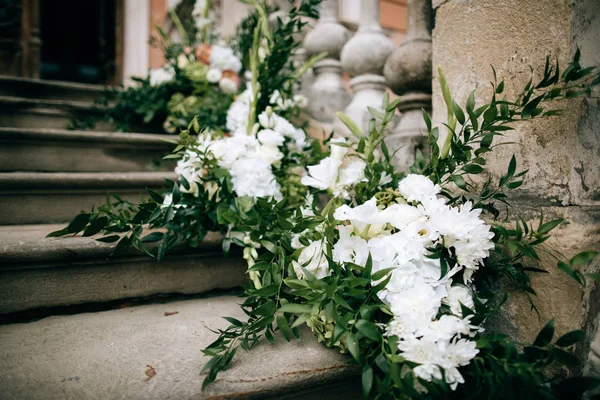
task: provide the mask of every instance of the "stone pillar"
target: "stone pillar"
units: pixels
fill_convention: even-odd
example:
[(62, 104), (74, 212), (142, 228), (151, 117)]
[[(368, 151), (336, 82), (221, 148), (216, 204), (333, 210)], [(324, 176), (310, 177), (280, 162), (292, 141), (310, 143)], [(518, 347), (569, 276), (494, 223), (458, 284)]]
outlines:
[[(353, 93), (353, 99), (344, 112), (365, 132), (367, 131), (368, 123), (371, 118), (367, 108), (369, 106), (380, 110), (386, 88), (386, 83), (383, 74), (383, 66), (395, 47), (394, 43), (385, 36), (379, 24), (379, 0), (360, 0), (360, 21), (358, 31), (344, 46), (341, 53), (341, 62), (345, 72), (353, 77), (350, 82)], [(350, 131), (337, 117), (333, 128), (337, 134), (343, 136), (350, 136)]]
[(402, 170), (407, 171), (414, 161), (414, 156), (416, 149), (424, 149), (426, 142), (426, 127), (422, 118), (422, 108), (431, 113), (432, 46), (431, 37), (431, 0), (408, 0), (408, 21), (407, 34), (403, 42), (391, 55), (385, 63), (384, 74), (392, 91), (403, 98), (397, 109), (402, 113), (399, 121), (392, 134), (385, 139), (389, 149), (394, 151), (399, 148), (394, 158), (395, 165)]
[(350, 96), (342, 82), (342, 66), (339, 60), (341, 51), (349, 36), (348, 30), (337, 21), (338, 4), (337, 0), (327, 0), (320, 4), (320, 18), (312, 31), (308, 32), (304, 40), (304, 46), (308, 57), (323, 52), (327, 52), (327, 57), (314, 65), (314, 80), (308, 92), (309, 103), (308, 108), (312, 117), (322, 124), (324, 128), (331, 129), (334, 121), (336, 112), (345, 108), (350, 101)]
[[(491, 99), (489, 82), (494, 79), (490, 64), (505, 81), (504, 93), (510, 101), (523, 89), (530, 77), (530, 64), (539, 79), (543, 72), (545, 57), (549, 54), (558, 58), (563, 69), (579, 46), (581, 50), (581, 65), (600, 65), (600, 2), (593, 0), (568, 1), (544, 0), (499, 1), (495, 0), (435, 0), (436, 17), (433, 35), (433, 61), (443, 69), (455, 101), (463, 107), (470, 92), (476, 88), (476, 108)], [(562, 116), (538, 119), (514, 125), (517, 129), (506, 134), (501, 141), (518, 143), (498, 146), (486, 159), (496, 182), (505, 172), (511, 156), (515, 153), (519, 171), (529, 169), (524, 185), (512, 193), (513, 215), (520, 214), (533, 221), (542, 210), (546, 219), (564, 218), (565, 222), (556, 229), (551, 239), (544, 243), (549, 250), (559, 251), (568, 258), (583, 250), (600, 250), (600, 170), (598, 162), (600, 155), (600, 108), (597, 100), (577, 98), (554, 105), (567, 111)], [(600, 340), (597, 329), (600, 319), (600, 297), (591, 281), (585, 288), (556, 268), (556, 259), (542, 253), (542, 266), (549, 274), (530, 274), (537, 295), (535, 300), (540, 316), (530, 309), (527, 299), (521, 293), (513, 293), (501, 314), (500, 329), (507, 330), (522, 343), (531, 342), (544, 324), (555, 317), (556, 338), (570, 330), (581, 329), (586, 331), (586, 342), (578, 349), (585, 360), (591, 343), (596, 355), (588, 359), (587, 371), (600, 374)], [(439, 86), (435, 83), (433, 94), (433, 123), (446, 120), (446, 109)], [(599, 260), (584, 267), (583, 272), (598, 272)]]

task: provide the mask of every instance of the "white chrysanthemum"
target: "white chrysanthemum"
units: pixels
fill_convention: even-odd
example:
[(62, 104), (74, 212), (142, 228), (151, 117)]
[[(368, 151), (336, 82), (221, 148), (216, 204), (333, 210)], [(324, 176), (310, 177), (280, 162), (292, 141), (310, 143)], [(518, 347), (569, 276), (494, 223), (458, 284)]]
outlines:
[(412, 370), (416, 376), (427, 381), (431, 381), (434, 379), (442, 379), (442, 374), (439, 365), (443, 364), (443, 352), (435, 341), (424, 338), (420, 339), (409, 337), (399, 342), (398, 347), (402, 352), (401, 355), (407, 360), (420, 364)]
[(428, 178), (422, 175), (414, 174), (409, 174), (399, 182), (398, 189), (405, 199), (410, 202), (417, 201), (421, 201), (436, 195), (442, 190), (439, 185), (435, 184)]
[(254, 198), (261, 197), (271, 197), (277, 199), (281, 199), (280, 185), (276, 181), (269, 164), (260, 158), (256, 157), (244, 157), (235, 161), (232, 166), (230, 171), (233, 187), (238, 196), (249, 196)]
[(445, 380), (454, 391), (459, 383), (464, 383), (464, 379), (457, 368), (460, 366), (468, 365), (469, 363), (479, 352), (476, 348), (476, 343), (465, 339), (459, 339), (461, 340), (453, 341), (444, 347), (443, 358), (441, 365), (444, 368)]
[(331, 274), (331, 270), (329, 268), (328, 262), (325, 256), (322, 241), (314, 241), (302, 250), (298, 258), (298, 261), (293, 261), (293, 267), (296, 274), (299, 279), (304, 279), (305, 275), (302, 270), (301, 266), (306, 270), (316, 276), (316, 278), (321, 279)]
[(341, 263), (347, 262), (356, 264), (365, 267), (369, 254), (369, 250), (367, 242), (363, 239), (357, 236), (351, 235), (352, 227), (340, 226), (338, 228), (340, 236), (339, 239), (334, 246), (332, 252), (332, 257), (334, 261)]
[(217, 45), (213, 45), (211, 50), (210, 59), (210, 65), (211, 67), (220, 69), (221, 71), (230, 70), (239, 73), (242, 67), (242, 64), (239, 58), (236, 56), (231, 48)]
[(462, 311), (461, 304), (467, 307), (472, 309), (474, 306), (474, 302), (471, 290), (467, 286), (456, 284), (451, 286), (448, 290), (448, 296), (443, 299), (443, 303), (449, 306), (452, 313), (458, 316), (462, 316)]
[(494, 235), (490, 230), (490, 226), (485, 223), (480, 217), (481, 209), (472, 209), (471, 203), (467, 202), (458, 208), (445, 206), (439, 209), (430, 216), (430, 221), (435, 230), (444, 237), (446, 247), (454, 247), (458, 264), (466, 268), (464, 276), (465, 282), (469, 282), (474, 271), (476, 270), (483, 259), (489, 256), (489, 250), (494, 249), (494, 244), (492, 240)]

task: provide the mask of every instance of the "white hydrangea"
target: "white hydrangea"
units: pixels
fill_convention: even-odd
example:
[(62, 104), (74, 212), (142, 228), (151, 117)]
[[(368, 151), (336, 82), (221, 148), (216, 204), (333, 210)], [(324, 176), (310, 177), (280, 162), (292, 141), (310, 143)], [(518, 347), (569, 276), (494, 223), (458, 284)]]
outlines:
[(280, 200), (282, 197), (280, 190), (280, 186), (277, 182), (271, 169), (271, 165), (258, 157), (242, 157), (235, 161), (231, 167), (230, 172), (232, 179), (233, 188), (238, 196), (248, 196), (256, 199), (258, 197), (271, 197)]
[(213, 45), (211, 50), (210, 57), (210, 67), (220, 69), (221, 71), (230, 70), (239, 73), (242, 67), (242, 64), (239, 58), (236, 56), (231, 48), (217, 45)]
[(164, 83), (171, 81), (175, 75), (175, 71), (170, 67), (162, 67), (164, 68), (153, 69), (150, 73), (150, 86), (158, 86)]

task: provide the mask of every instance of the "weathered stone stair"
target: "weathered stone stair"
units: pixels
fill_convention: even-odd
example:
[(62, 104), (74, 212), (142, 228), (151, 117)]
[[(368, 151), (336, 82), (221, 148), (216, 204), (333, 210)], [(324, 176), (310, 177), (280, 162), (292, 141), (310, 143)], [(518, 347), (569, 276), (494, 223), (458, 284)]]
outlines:
[[(172, 145), (164, 141), (164, 135), (102, 131), (68, 131), (63, 128), (72, 116), (91, 105), (91, 100), (103, 92), (96, 86), (0, 77), (0, 259), (0, 359), (6, 373), (0, 376), (0, 399), (176, 399), (199, 398), (222, 399), (352, 399), (361, 397), (359, 372), (348, 364), (347, 358), (318, 344), (309, 332), (291, 343), (280, 340), (277, 345), (263, 344), (251, 353), (238, 354), (229, 371), (222, 373), (214, 384), (202, 393), (200, 371), (207, 359), (199, 350), (216, 338), (211, 329), (224, 327), (226, 323), (220, 316), (243, 317), (235, 297), (215, 294), (214, 289), (235, 289), (246, 282), (245, 263), (234, 249), (227, 258), (222, 252), (220, 235), (210, 234), (199, 248), (179, 247), (160, 264), (134, 250), (111, 256), (115, 246), (84, 237), (46, 238), (47, 233), (59, 229), (78, 212), (104, 203), (107, 194), (115, 193), (132, 200), (140, 199), (147, 187), (159, 189), (166, 178), (174, 178), (171, 165), (159, 162)], [(149, 379), (145, 374), (148, 365), (152, 365), (157, 374)], [(190, 300), (177, 301), (183, 294)], [(171, 310), (179, 313), (166, 316)]]

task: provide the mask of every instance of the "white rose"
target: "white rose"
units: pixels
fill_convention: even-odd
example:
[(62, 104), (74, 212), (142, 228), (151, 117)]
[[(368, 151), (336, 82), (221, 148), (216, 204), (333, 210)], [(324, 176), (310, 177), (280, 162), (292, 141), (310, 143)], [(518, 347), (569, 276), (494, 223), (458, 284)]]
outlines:
[(220, 81), (222, 77), (222, 72), (218, 69), (214, 68), (210, 68), (207, 73), (206, 78), (208, 82), (212, 83), (216, 83)]
[(180, 54), (177, 59), (177, 64), (180, 69), (184, 69), (189, 63), (189, 61), (188, 57), (184, 54)]

